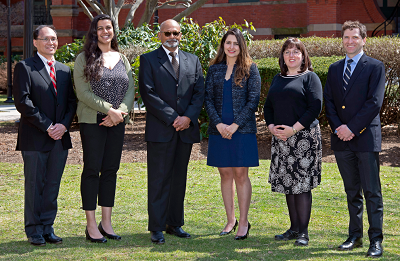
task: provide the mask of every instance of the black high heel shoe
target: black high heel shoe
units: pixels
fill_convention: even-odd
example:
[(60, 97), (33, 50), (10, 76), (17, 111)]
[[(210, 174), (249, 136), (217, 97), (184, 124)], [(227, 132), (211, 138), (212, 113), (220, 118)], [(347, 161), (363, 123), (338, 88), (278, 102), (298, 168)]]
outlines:
[(238, 222), (239, 221), (235, 220), (235, 223), (233, 227), (230, 231), (227, 232), (221, 231), (222, 232), (218, 235), (223, 236), (229, 234), (233, 231), (235, 231), (237, 226), (238, 226)]
[(250, 223), (248, 221), (248, 228), (246, 234), (242, 236), (235, 236), (234, 240), (243, 240), (247, 238), (249, 233), (249, 231), (251, 227)]
[(113, 240), (121, 240), (121, 236), (117, 235), (108, 234), (103, 228), (101, 223), (100, 221), (98, 228), (101, 234), (106, 237)]
[(97, 239), (90, 237), (89, 232), (88, 234), (87, 226), (85, 230), (86, 238), (86, 239), (92, 241), (90, 242), (99, 243), (106, 243), (107, 241), (108, 240), (103, 237), (98, 239)]

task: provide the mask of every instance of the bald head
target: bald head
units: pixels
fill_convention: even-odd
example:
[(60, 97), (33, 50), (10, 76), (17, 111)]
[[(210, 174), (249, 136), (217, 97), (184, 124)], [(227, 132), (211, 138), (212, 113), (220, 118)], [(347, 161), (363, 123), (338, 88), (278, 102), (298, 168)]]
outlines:
[(158, 36), (161, 42), (165, 48), (172, 52), (176, 52), (175, 51), (178, 47), (182, 35), (180, 32), (180, 27), (179, 23), (174, 20), (170, 19), (169, 19), (160, 24), (160, 31), (158, 34)]
[(164, 29), (169, 27), (173, 26), (175, 27), (176, 25), (179, 29), (180, 32), (180, 26), (178, 22), (172, 19), (168, 19), (161, 23), (160, 28), (161, 31), (164, 31)]

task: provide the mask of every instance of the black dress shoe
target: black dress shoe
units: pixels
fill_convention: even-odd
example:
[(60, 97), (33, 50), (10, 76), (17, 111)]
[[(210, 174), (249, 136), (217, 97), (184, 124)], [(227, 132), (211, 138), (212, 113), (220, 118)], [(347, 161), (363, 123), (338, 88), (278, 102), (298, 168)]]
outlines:
[(349, 237), (343, 244), (338, 247), (338, 250), (343, 251), (348, 250), (352, 250), (354, 248), (362, 247), (363, 245), (362, 241), (362, 237), (350, 236)]
[(246, 234), (242, 236), (236, 236), (235, 235), (234, 240), (243, 240), (247, 238), (249, 234), (249, 231), (251, 227), (250, 223), (248, 221), (248, 228)]
[(107, 239), (103, 237), (101, 238), (96, 239), (91, 237), (90, 236), (88, 232), (87, 228), (85, 229), (86, 239), (89, 240), (94, 243), (106, 243), (107, 241)]
[(44, 235), (43, 234), (43, 238), (44, 238), (46, 242), (54, 244), (61, 244), (62, 242), (62, 238), (57, 236), (53, 233), (49, 233)]
[(191, 238), (191, 235), (183, 230), (180, 226), (174, 227), (175, 226), (166, 225), (166, 233), (177, 236), (183, 238)]
[(299, 246), (308, 246), (309, 238), (307, 234), (303, 233), (302, 233), (298, 235), (298, 237), (295, 242), (294, 245)]
[(105, 231), (102, 226), (102, 225), (100, 221), (98, 228), (101, 234), (106, 237), (113, 240), (121, 240), (121, 236), (117, 235), (109, 234), (106, 232)]
[(288, 240), (297, 239), (298, 237), (298, 232), (294, 231), (290, 229), (287, 230), (287, 231), (282, 234), (278, 235), (275, 235), (275, 240), (281, 241), (282, 240), (286, 241)]
[(156, 244), (164, 244), (165, 242), (164, 236), (162, 232), (163, 231), (151, 231), (151, 241)]
[(29, 236), (28, 241), (29, 243), (35, 246), (45, 246), (46, 244), (46, 242), (42, 235), (34, 235), (30, 237)]
[(381, 257), (383, 253), (383, 249), (382, 244), (380, 241), (372, 241), (370, 244), (370, 246), (367, 253), (367, 257)]
[(232, 229), (231, 230), (227, 232), (221, 231), (222, 232), (218, 235), (223, 236), (229, 234), (233, 231), (235, 231), (237, 226), (238, 226), (238, 221), (236, 220), (234, 225)]

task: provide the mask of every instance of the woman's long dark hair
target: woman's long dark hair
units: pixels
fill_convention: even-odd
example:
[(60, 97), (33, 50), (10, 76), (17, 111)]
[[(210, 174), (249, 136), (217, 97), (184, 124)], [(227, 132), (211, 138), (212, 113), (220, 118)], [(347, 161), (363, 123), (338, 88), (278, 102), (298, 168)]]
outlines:
[(102, 58), (102, 52), (98, 46), (97, 27), (98, 21), (103, 20), (110, 20), (112, 24), (113, 28), (114, 35), (111, 41), (111, 48), (116, 51), (119, 51), (118, 46), (115, 29), (115, 24), (109, 15), (101, 14), (95, 17), (94, 17), (90, 25), (90, 27), (86, 35), (85, 43), (83, 48), (83, 52), (85, 53), (86, 62), (86, 66), (84, 70), (84, 75), (87, 81), (97, 81), (101, 79), (102, 73), (102, 68), (104, 64)]
[(252, 64), (252, 60), (248, 52), (246, 43), (242, 33), (239, 29), (233, 28), (228, 30), (221, 40), (220, 45), (218, 49), (216, 57), (210, 62), (210, 65), (216, 64), (221, 62), (226, 61), (226, 55), (224, 49), (224, 45), (226, 40), (229, 35), (234, 35), (236, 38), (239, 45), (240, 52), (239, 53), (236, 62), (236, 66), (234, 80), (235, 84), (242, 87), (241, 80), (248, 78), (250, 74), (250, 68)]

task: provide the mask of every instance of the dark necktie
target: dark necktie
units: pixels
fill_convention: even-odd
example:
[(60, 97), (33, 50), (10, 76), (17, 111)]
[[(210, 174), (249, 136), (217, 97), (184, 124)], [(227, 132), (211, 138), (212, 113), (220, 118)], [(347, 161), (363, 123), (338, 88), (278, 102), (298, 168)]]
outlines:
[(55, 67), (54, 65), (55, 61), (48, 61), (48, 65), (50, 66), (50, 74), (51, 80), (53, 84), (55, 90), (56, 96), (57, 94), (57, 88), (56, 84), (55, 71)]
[(350, 80), (351, 74), (351, 68), (350, 66), (353, 61), (354, 60), (350, 59), (347, 61), (347, 65), (343, 76), (343, 87), (345, 91), (346, 91), (348, 84)]
[(177, 80), (179, 77), (179, 65), (177, 59), (175, 58), (175, 54), (174, 52), (170, 52), (169, 54), (172, 58), (172, 66), (175, 72)]

